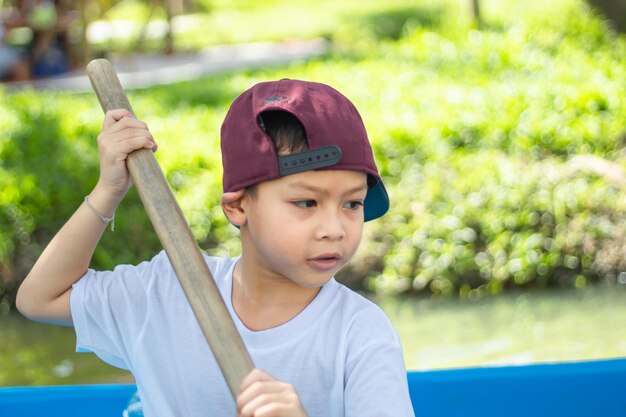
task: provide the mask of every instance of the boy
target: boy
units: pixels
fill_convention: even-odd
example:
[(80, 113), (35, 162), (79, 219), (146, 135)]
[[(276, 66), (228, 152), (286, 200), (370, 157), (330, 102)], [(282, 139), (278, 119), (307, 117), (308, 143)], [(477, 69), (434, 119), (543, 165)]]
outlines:
[(205, 257), (228, 308), (257, 368), (245, 378), (234, 402), (164, 252), (137, 266), (119, 265), (114, 271), (98, 272), (87, 268), (97, 243), (131, 184), (124, 160), (129, 153), (139, 148), (157, 149), (147, 126), (124, 110), (107, 112), (99, 140), (101, 174), (97, 186), (48, 246), (20, 288), (17, 303), (21, 312), (34, 320), (75, 326), (78, 351), (91, 351), (110, 364), (128, 369), (134, 374), (146, 416), (360, 416), (413, 416), (401, 348), (396, 332), (378, 307), (335, 281), (333, 276), (354, 255), (362, 234), (363, 222), (383, 216), (390, 204), (376, 167), (362, 120), (351, 102), (328, 85), (292, 80), (256, 84), (233, 102), (221, 129), (221, 145), (224, 170), (222, 208), (229, 221), (241, 230), (242, 256), (233, 259)]

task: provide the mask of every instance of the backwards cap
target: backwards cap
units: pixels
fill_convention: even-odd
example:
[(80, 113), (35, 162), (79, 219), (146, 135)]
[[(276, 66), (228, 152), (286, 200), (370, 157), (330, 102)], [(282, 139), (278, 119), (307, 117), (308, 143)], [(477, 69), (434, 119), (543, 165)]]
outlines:
[[(388, 195), (378, 172), (363, 122), (355, 106), (342, 94), (325, 84), (295, 80), (284, 79), (279, 81), (259, 83), (243, 93), (232, 103), (221, 128), (221, 142), (224, 192), (236, 191), (266, 181), (303, 171), (323, 169), (361, 171), (368, 175), (368, 191), (364, 204), (364, 221), (373, 220), (385, 214), (389, 207)], [(273, 142), (259, 123), (261, 113), (266, 111), (285, 111), (297, 118), (304, 127), (309, 149), (303, 152), (277, 156)]]

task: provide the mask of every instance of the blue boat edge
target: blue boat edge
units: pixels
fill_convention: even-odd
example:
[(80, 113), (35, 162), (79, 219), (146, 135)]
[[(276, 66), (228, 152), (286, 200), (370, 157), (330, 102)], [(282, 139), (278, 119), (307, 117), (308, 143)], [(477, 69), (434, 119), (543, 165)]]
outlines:
[[(447, 369), (407, 372), (410, 393), (416, 416), (476, 417), (527, 416), (541, 417), (546, 416), (590, 417), (597, 416), (609, 417), (626, 416), (626, 397), (623, 393), (623, 383), (626, 379), (626, 358), (585, 361)], [(0, 387), (0, 409), (3, 415), (18, 417), (33, 417), (37, 416), (58, 417), (99, 417), (120, 416), (137, 390), (134, 384), (105, 384), (99, 385), (37, 386), (23, 387)]]

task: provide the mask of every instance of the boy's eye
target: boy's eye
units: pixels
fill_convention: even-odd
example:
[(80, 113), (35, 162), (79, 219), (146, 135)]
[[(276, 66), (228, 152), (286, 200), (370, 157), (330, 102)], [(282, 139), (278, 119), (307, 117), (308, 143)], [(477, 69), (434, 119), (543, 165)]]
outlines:
[(314, 200), (299, 200), (301, 201), (297, 201), (293, 202), (297, 207), (304, 208), (312, 208), (316, 206), (316, 201)]
[(352, 210), (356, 210), (364, 206), (363, 202), (361, 201), (355, 200), (357, 201), (350, 201), (345, 204), (345, 207)]

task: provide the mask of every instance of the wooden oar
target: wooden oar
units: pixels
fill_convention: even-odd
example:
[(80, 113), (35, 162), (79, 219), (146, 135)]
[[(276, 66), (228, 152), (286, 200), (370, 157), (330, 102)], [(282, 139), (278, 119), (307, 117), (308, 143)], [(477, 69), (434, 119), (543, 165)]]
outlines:
[[(135, 186), (156, 232), (170, 260), (203, 332), (235, 399), (243, 378), (253, 369), (253, 363), (230, 316), (198, 245), (168, 184), (151, 150), (143, 149), (131, 153), (127, 159), (127, 166)], [(110, 62), (105, 59), (97, 59), (88, 64), (87, 73), (104, 111), (124, 108), (134, 113), (119, 80)]]

